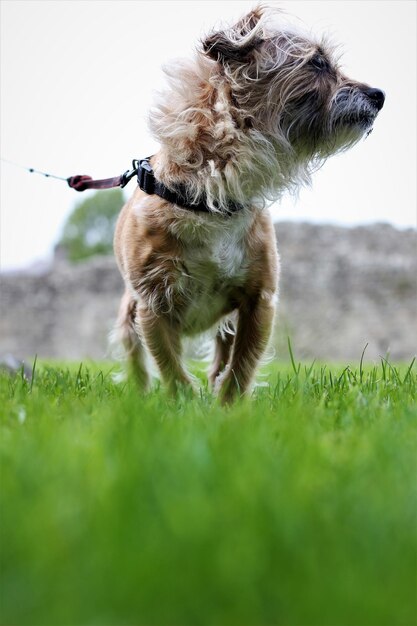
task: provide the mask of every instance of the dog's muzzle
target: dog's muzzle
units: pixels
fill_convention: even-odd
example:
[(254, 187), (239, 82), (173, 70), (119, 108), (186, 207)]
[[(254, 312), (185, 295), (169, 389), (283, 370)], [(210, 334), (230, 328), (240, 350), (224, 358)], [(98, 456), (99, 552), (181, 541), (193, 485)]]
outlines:
[(385, 100), (385, 95), (382, 90), (364, 85), (357, 85), (359, 86), (342, 88), (333, 101), (333, 110), (332, 121), (335, 127), (349, 127), (361, 129), (362, 132), (369, 130), (379, 112), (383, 107)]

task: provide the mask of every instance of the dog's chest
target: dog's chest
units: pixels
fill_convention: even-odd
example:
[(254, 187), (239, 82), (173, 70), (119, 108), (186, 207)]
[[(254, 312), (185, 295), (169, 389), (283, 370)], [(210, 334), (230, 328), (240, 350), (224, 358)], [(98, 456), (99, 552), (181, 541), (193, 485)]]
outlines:
[(198, 332), (212, 326), (230, 306), (231, 295), (236, 288), (244, 285), (246, 279), (248, 264), (248, 258), (246, 242), (240, 229), (228, 228), (223, 231), (219, 228), (212, 232), (208, 232), (206, 238), (199, 241), (197, 245), (188, 246), (184, 251), (182, 284), (186, 292), (188, 305), (185, 312), (184, 327), (190, 332)]

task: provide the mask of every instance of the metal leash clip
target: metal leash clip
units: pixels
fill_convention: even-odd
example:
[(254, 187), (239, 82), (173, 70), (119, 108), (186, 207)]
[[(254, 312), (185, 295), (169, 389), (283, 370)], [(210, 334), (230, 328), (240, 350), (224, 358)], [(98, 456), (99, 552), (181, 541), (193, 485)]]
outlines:
[(131, 170), (127, 170), (121, 175), (120, 182), (120, 188), (124, 188), (127, 184), (138, 172), (139, 164), (139, 160), (135, 159), (132, 162), (132, 168)]

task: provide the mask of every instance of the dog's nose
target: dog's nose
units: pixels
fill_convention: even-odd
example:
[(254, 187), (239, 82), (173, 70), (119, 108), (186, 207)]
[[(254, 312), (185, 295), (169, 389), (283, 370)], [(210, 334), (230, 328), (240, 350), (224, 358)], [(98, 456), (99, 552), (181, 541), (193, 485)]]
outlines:
[(377, 107), (378, 111), (381, 110), (384, 104), (385, 98), (385, 94), (382, 90), (375, 88), (365, 88), (367, 89), (363, 89), (363, 93), (367, 95), (367, 96), (376, 107)]

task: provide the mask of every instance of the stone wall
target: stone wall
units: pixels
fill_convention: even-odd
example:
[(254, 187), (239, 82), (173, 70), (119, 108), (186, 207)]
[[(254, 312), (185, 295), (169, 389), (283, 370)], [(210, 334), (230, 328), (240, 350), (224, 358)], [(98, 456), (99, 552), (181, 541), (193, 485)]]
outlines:
[[(277, 358), (288, 359), (287, 338), (289, 334), (297, 358), (339, 361), (359, 361), (363, 349), (368, 342), (366, 354), (368, 360), (389, 354), (392, 360), (409, 360), (417, 351), (417, 271), (416, 234), (413, 230), (399, 231), (387, 225), (375, 225), (348, 229), (334, 226), (290, 223), (279, 223), (276, 227), (282, 267), (279, 311), (274, 339)], [(74, 266), (62, 261), (45, 270), (1, 274), (0, 355), (10, 353), (20, 358), (49, 357), (68, 359), (105, 358), (107, 353), (107, 337), (117, 312), (118, 302), (124, 286), (112, 257), (97, 257), (87, 262)]]
[(346, 228), (305, 224), (283, 223), (277, 225), (277, 234), (282, 263), (282, 283), (277, 330), (279, 353), (283, 352), (283, 335), (292, 336), (298, 357), (337, 360), (358, 360), (365, 345), (369, 344), (366, 353), (367, 359), (375, 359), (388, 353), (393, 360), (408, 360), (417, 352), (417, 238), (414, 230), (399, 231), (387, 225)]

